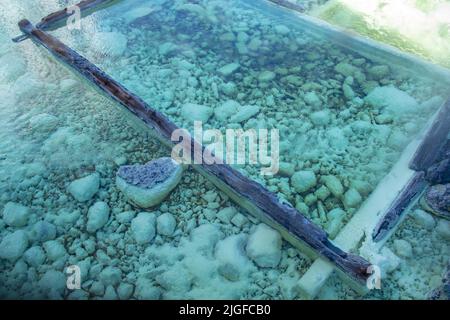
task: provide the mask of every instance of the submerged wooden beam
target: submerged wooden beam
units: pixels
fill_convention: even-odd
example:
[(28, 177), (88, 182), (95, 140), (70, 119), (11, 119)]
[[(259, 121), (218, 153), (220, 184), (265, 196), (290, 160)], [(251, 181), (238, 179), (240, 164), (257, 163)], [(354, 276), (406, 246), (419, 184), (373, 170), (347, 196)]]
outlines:
[(306, 11), (306, 8), (303, 6), (292, 2), (287, 0), (268, 0), (268, 1), (283, 7), (302, 13)]
[(416, 172), (412, 178), (400, 193), (380, 220), (375, 229), (372, 235), (372, 239), (377, 242), (383, 239), (391, 232), (401, 219), (402, 215), (406, 212), (406, 209), (414, 204), (418, 199), (425, 189), (427, 185), (425, 178), (425, 174), (422, 172)]
[[(204, 172), (214, 184), (229, 194), (231, 198), (250, 212), (280, 231), (284, 238), (301, 250), (313, 257), (321, 257), (332, 263), (336, 268), (350, 283), (361, 289), (365, 288), (367, 280), (370, 276), (369, 269), (370, 263), (356, 255), (345, 252), (334, 245), (328, 238), (325, 232), (288, 204), (280, 202), (276, 195), (227, 165), (215, 164), (203, 164), (197, 166), (199, 171)], [(19, 24), (20, 29), (36, 43), (48, 49), (53, 55), (91, 83), (104, 94), (117, 102), (138, 118), (156, 133), (157, 137), (165, 144), (172, 146), (171, 135), (178, 127), (161, 113), (153, 109), (141, 99), (128, 90), (86, 59), (54, 37), (35, 27), (27, 20), (22, 20)], [(203, 147), (201, 147), (199, 156), (203, 157)], [(192, 138), (192, 145), (199, 145)]]
[[(72, 6), (71, 6), (50, 14), (43, 18), (42, 18), (40, 22), (36, 24), (36, 28), (47, 31), (55, 30), (67, 24), (67, 20), (76, 12), (71, 9), (77, 7), (80, 11), (81, 17), (85, 17), (105, 8), (109, 7), (122, 0), (84, 0)], [(14, 42), (20, 42), (28, 38), (28, 35), (24, 34), (13, 39)]]
[(447, 142), (448, 137), (450, 133), (450, 99), (448, 99), (445, 104), (441, 107), (440, 111), (430, 129), (427, 133), (410, 164), (410, 168), (417, 171), (425, 171), (432, 166), (436, 162)]

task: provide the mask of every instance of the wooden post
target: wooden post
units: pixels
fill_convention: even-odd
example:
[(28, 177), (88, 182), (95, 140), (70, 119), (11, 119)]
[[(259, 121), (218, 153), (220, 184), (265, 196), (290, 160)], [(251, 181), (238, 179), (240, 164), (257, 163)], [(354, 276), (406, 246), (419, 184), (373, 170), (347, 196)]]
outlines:
[[(109, 7), (122, 0), (84, 0), (79, 3), (70, 7), (65, 8), (56, 12), (52, 13), (41, 19), (41, 20), (37, 25), (36, 23), (36, 28), (47, 31), (55, 30), (63, 26), (67, 23), (68, 18), (75, 14), (70, 9), (74, 7), (78, 7), (81, 13), (81, 17), (85, 17), (105, 8)], [(14, 42), (20, 42), (27, 39), (28, 35), (24, 34), (13, 39)]]
[[(288, 204), (280, 202), (276, 195), (227, 165), (211, 165), (203, 164), (194, 167), (202, 172), (218, 187), (226, 192), (234, 200), (253, 214), (279, 231), (285, 239), (304, 252), (312, 257), (321, 257), (335, 265), (340, 274), (344, 275), (351, 285), (356, 285), (361, 291), (365, 288), (367, 280), (370, 276), (369, 271), (370, 263), (356, 255), (345, 252), (334, 245), (328, 238), (325, 232)], [(153, 109), (147, 104), (86, 59), (54, 37), (35, 27), (27, 20), (21, 20), (19, 24), (20, 29), (35, 42), (49, 50), (54, 56), (87, 80), (103, 93), (117, 102), (139, 119), (155, 132), (161, 141), (168, 145), (173, 145), (170, 139), (172, 132), (179, 128), (161, 113)], [(192, 140), (193, 145), (198, 143)]]

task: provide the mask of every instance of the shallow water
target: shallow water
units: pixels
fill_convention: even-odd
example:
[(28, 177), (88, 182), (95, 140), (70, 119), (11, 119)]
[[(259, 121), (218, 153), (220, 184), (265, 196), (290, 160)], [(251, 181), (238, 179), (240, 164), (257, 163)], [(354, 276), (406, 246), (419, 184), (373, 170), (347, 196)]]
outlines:
[[(168, 212), (176, 218), (176, 229), (171, 238), (158, 234), (150, 245), (136, 245), (128, 220), (119, 218), (120, 213), (130, 211), (133, 218), (140, 210), (129, 205), (115, 185), (115, 174), (120, 164), (144, 163), (170, 152), (124, 116), (115, 105), (77, 79), (56, 61), (28, 41), (17, 46), (4, 41), (0, 51), (7, 64), (2, 66), (2, 84), (0, 171), (1, 208), (12, 200), (32, 209), (27, 223), (21, 226), (8, 226), (2, 219), (0, 225), (1, 239), (19, 229), (31, 234), (38, 221), (50, 222), (57, 229), (53, 237), (28, 241), (28, 247), (44, 248), (46, 258), (40, 263), (22, 256), (13, 263), (0, 260), (1, 297), (26, 298), (156, 298), (217, 298), (290, 299), (296, 297), (295, 284), (312, 262), (284, 242), (277, 267), (259, 268), (245, 253), (246, 241), (258, 223), (197, 173), (186, 171), (180, 184), (163, 204), (151, 210), (158, 217)], [(130, 10), (131, 4), (115, 7), (83, 20), (82, 29), (73, 31), (61, 30), (54, 33), (181, 126), (192, 131), (192, 123), (180, 115), (180, 106), (186, 103), (195, 103), (216, 109), (230, 98), (241, 105), (257, 105), (260, 109), (256, 117), (234, 124), (211, 115), (204, 127), (218, 129), (263, 127), (281, 129), (281, 160), (294, 166), (295, 171), (315, 171), (318, 183), (305, 192), (297, 193), (287, 172), (270, 178), (261, 177), (257, 166), (244, 166), (243, 172), (263, 183), (326, 229), (328, 222), (327, 212), (337, 208), (345, 209), (347, 221), (397, 159), (405, 144), (416, 135), (439, 105), (437, 98), (434, 103), (423, 103), (434, 97), (445, 99), (445, 87), (436, 82), (400, 72), (386, 62), (389, 72), (376, 82), (366, 81), (354, 70), (353, 98), (344, 97), (341, 84), (352, 82), (334, 69), (342, 61), (351, 62), (365, 77), (375, 63), (337, 46), (320, 35), (310, 35), (294, 23), (253, 6), (251, 2), (208, 2), (206, 15), (175, 10), (172, 1), (132, 1), (152, 8), (150, 15), (138, 18)], [(392, 277), (387, 278), (383, 292), (367, 297), (380, 298), (423, 298), (447, 263), (449, 255), (448, 239), (443, 241), (435, 229), (425, 232), (408, 219), (393, 237), (405, 239), (415, 246), (414, 257), (404, 258)], [(389, 119), (376, 119), (383, 111), (355, 98), (364, 99), (373, 87), (392, 84), (417, 100), (417, 109), (395, 114)], [(68, 183), (95, 171), (100, 174), (100, 189), (92, 199), (85, 203), (76, 202), (67, 191)], [(316, 190), (326, 190), (320, 176), (336, 175), (347, 191), (353, 187), (362, 199), (347, 207), (340, 198), (332, 195), (317, 201)], [(111, 211), (106, 225), (95, 233), (86, 231), (87, 210), (97, 201), (106, 201)], [(355, 298), (355, 294), (334, 277), (324, 288), (318, 298)], [(65, 268), (69, 265), (81, 265), (83, 274), (82, 290), (70, 291), (65, 288)], [(9, 17), (2, 27), (4, 39), (16, 35), (15, 18)], [(45, 13), (16, 6), (18, 16), (39, 17)], [(228, 206), (235, 211), (231, 222), (218, 218), (217, 213)], [(238, 62), (239, 68), (226, 77), (219, 71), (222, 66)], [(327, 121), (314, 125), (311, 113), (327, 112)], [(307, 92), (314, 92), (322, 106), (305, 102)], [(52, 254), (47, 241), (57, 241), (65, 249)], [(257, 79), (264, 71), (274, 72), (273, 80)], [(107, 41), (125, 36), (125, 45)], [(234, 90), (226, 90), (225, 83), (234, 83)], [(41, 123), (43, 113), (51, 116)], [(117, 32), (106, 36), (103, 32)]]

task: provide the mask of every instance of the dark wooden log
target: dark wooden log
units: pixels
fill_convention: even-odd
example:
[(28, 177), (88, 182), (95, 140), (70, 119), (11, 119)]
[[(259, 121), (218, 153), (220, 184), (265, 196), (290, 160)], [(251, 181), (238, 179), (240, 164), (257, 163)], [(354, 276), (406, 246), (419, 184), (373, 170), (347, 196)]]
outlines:
[(427, 134), (415, 154), (410, 164), (410, 168), (417, 171), (425, 171), (433, 165), (438, 159), (442, 150), (447, 143), (447, 138), (450, 132), (450, 98), (441, 108), (436, 118)]
[(399, 194), (383, 216), (378, 223), (372, 235), (373, 240), (377, 242), (383, 239), (391, 232), (401, 219), (406, 209), (414, 203), (418, 199), (425, 189), (427, 185), (425, 178), (425, 174), (422, 172), (417, 172)]
[(268, 0), (268, 1), (280, 6), (296, 11), (302, 13), (306, 11), (306, 8), (303, 6), (299, 4), (294, 3), (290, 1), (284, 0)]
[[(231, 195), (232, 199), (267, 223), (280, 231), (284, 238), (298, 248), (304, 249), (314, 257), (321, 256), (335, 265), (340, 273), (348, 277), (352, 284), (357, 284), (364, 287), (369, 276), (368, 270), (370, 263), (356, 255), (345, 252), (333, 245), (325, 232), (288, 204), (280, 202), (276, 195), (227, 165), (211, 165), (203, 164), (198, 166), (198, 170), (205, 173), (214, 184)], [(86, 59), (54, 37), (41, 30), (36, 28), (28, 20), (22, 20), (19, 24), (21, 30), (31, 38), (34, 42), (46, 48), (59, 60), (63, 62), (78, 74), (82, 76), (107, 96), (113, 99), (143, 122), (154, 131), (163, 143), (172, 146), (173, 144), (170, 139), (173, 131), (179, 128), (165, 116), (151, 107)], [(198, 148), (192, 147), (192, 150), (199, 150), (197, 156), (203, 157), (203, 147)], [(192, 138), (191, 142), (193, 146), (198, 145)]]
[[(41, 19), (41, 20), (37, 25), (36, 23), (36, 28), (47, 31), (55, 30), (67, 24), (67, 19), (75, 13), (69, 9), (75, 6), (80, 9), (81, 17), (85, 17), (91, 14), (115, 4), (122, 0), (84, 0), (73, 6), (65, 8), (56, 12), (52, 13)], [(14, 42), (19, 42), (24, 40), (29, 37), (26, 35), (22, 35), (13, 39)]]

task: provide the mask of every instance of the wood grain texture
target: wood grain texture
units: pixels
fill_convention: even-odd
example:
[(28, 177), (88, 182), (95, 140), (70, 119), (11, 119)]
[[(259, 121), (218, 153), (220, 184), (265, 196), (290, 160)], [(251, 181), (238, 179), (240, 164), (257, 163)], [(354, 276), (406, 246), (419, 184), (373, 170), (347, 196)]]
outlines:
[(417, 171), (425, 171), (436, 163), (448, 142), (447, 140), (450, 132), (450, 98), (441, 108), (436, 118), (427, 134), (419, 147), (410, 164), (410, 168)]
[[(276, 195), (268, 190), (258, 183), (246, 177), (228, 165), (214, 165), (201, 164), (201, 169), (217, 181), (226, 185), (228, 189), (236, 194), (235, 201), (250, 203), (259, 210), (265, 221), (272, 222), (279, 230), (289, 232), (285, 239), (290, 239), (291, 243), (298, 241), (305, 245), (317, 255), (330, 261), (344, 274), (364, 287), (369, 276), (368, 270), (370, 263), (356, 255), (344, 252), (333, 244), (328, 238), (326, 232), (321, 229), (290, 205), (279, 201)], [(63, 62), (129, 111), (151, 128), (166, 143), (172, 144), (170, 139), (173, 131), (179, 128), (164, 115), (150, 107), (147, 103), (124, 87), (86, 59), (54, 37), (41, 30), (36, 28), (28, 20), (22, 20), (19, 24), (22, 31), (30, 36), (36, 43), (45, 47), (58, 59)], [(191, 138), (191, 150), (196, 150), (202, 154), (197, 156), (203, 156), (202, 147), (194, 147), (199, 144)]]
[(417, 172), (396, 198), (384, 215), (380, 220), (377, 225), (374, 231), (372, 236), (373, 240), (377, 242), (381, 240), (391, 232), (401, 219), (407, 208), (416, 201), (426, 188), (427, 184), (425, 180), (425, 174), (422, 172)]

